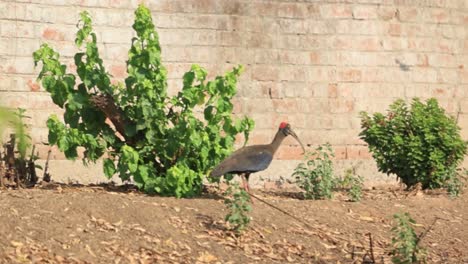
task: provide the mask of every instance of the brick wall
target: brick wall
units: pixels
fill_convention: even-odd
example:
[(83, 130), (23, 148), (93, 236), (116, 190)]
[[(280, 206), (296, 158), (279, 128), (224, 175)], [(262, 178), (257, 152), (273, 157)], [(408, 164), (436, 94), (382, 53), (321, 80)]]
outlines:
[[(212, 76), (222, 73), (233, 65), (242, 64), (247, 68), (242, 77), (236, 102), (237, 114), (248, 114), (257, 122), (250, 144), (269, 142), (281, 120), (289, 121), (305, 144), (313, 147), (329, 141), (334, 147), (340, 169), (356, 162), (362, 162), (360, 173), (370, 179), (386, 179), (379, 176), (365, 145), (357, 136), (360, 130), (359, 111), (384, 111), (395, 98), (436, 97), (448, 112), (458, 116), (464, 139), (468, 139), (468, 0), (401, 0), (311, 1), (191, 0), (157, 0), (148, 2), (160, 35), (165, 65), (169, 69), (170, 89), (175, 92), (181, 85), (180, 76), (189, 69), (191, 63), (198, 63), (206, 67)], [(102, 55), (108, 70), (118, 79), (125, 77), (125, 62), (132, 34), (133, 10), (141, 0), (43, 0), (17, 1), (1, 0), (0, 5), (0, 102), (9, 106), (27, 108), (32, 120), (32, 135), (36, 142), (47, 141), (46, 117), (53, 112), (59, 112), (43, 89), (36, 82), (37, 70), (33, 66), (31, 55), (43, 42), (51, 43), (73, 70), (72, 56), (77, 51), (73, 43), (80, 10), (89, 10), (93, 17)], [(289, 175), (300, 156), (301, 151), (293, 140), (288, 139), (281, 148), (271, 169), (259, 175), (272, 179)], [(72, 178), (76, 176), (67, 169), (61, 172)], [(55, 160), (64, 159), (59, 153), (54, 152)]]

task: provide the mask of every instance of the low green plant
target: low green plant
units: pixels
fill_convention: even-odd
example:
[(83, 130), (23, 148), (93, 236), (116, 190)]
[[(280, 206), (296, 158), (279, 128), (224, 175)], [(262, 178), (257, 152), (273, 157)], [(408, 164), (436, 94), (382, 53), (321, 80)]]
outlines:
[(361, 176), (356, 174), (356, 171), (354, 167), (346, 170), (343, 179), (341, 179), (339, 184), (341, 187), (346, 189), (351, 201), (355, 202), (360, 201), (362, 197), (363, 179)]
[[(161, 50), (158, 36), (153, 23), (150, 10), (141, 4), (135, 12), (135, 20), (133, 26), (135, 33), (128, 55), (127, 74), (124, 83), (112, 83), (110, 74), (106, 71), (99, 53), (96, 35), (88, 12), (82, 12), (75, 41), (77, 46), (85, 49), (74, 56), (77, 74), (68, 73), (66, 65), (61, 63), (59, 54), (45, 43), (33, 54), (35, 65), (42, 64), (39, 76), (43, 86), (51, 95), (53, 102), (64, 109), (63, 123), (57, 116), (51, 116), (46, 123), (49, 129), (49, 143), (57, 146), (70, 160), (78, 157), (77, 147), (85, 148), (83, 162), (94, 162), (107, 154), (103, 161), (104, 172), (106, 176), (111, 177), (116, 173), (123, 181), (132, 180), (140, 188), (147, 192), (184, 197), (196, 195), (201, 191), (203, 177), (218, 163), (231, 152), (237, 134), (243, 134), (246, 142), (254, 124), (250, 118), (236, 119), (232, 117), (233, 104), (232, 99), (236, 93), (237, 80), (242, 71), (242, 66), (234, 68), (223, 76), (218, 76), (213, 80), (207, 81), (207, 71), (196, 64), (183, 76), (182, 90), (172, 97), (167, 95), (167, 72), (161, 61)], [(202, 119), (197, 118), (196, 112), (203, 112)]]
[(233, 183), (229, 185), (229, 186), (225, 194), (225, 204), (228, 210), (228, 214), (225, 216), (225, 220), (229, 223), (232, 229), (238, 234), (239, 234), (247, 227), (251, 220), (248, 214), (252, 209), (250, 204), (251, 200), (250, 195), (242, 188), (240, 188), (238, 183)]
[[(0, 106), (0, 138), (4, 138), (4, 133), (7, 128), (11, 128), (12, 132), (9, 137), (9, 140), (2, 144), (4, 153), (0, 152), (0, 179), (2, 186), (6, 185), (8, 186), (13, 185), (18, 187), (23, 186), (34, 186), (37, 182), (36, 168), (41, 169), (41, 166), (35, 164), (35, 161), (39, 158), (34, 154), (35, 148), (31, 143), (31, 138), (28, 132), (28, 126), (25, 122), (25, 118), (31, 118), (25, 115), (26, 109), (19, 108), (15, 111)], [(31, 152), (28, 157), (27, 151), (32, 147)]]
[(304, 190), (304, 197), (307, 199), (328, 199), (332, 198), (333, 193), (336, 183), (336, 181), (333, 170), (333, 164), (331, 159), (334, 155), (330, 144), (326, 142), (326, 144), (318, 146), (314, 151), (306, 153), (304, 162), (300, 163), (294, 170), (293, 176), (295, 177), (296, 183), (300, 188)]
[(386, 115), (377, 112), (371, 116), (365, 112), (361, 112), (361, 123), (362, 131), (359, 136), (368, 144), (373, 156), (377, 163), (379, 170), (387, 174), (394, 173), (408, 188), (418, 183), (422, 184), (423, 189), (444, 187), (456, 177), (456, 169), (463, 159), (467, 149), (467, 142), (460, 137), (460, 129), (453, 118), (447, 115), (439, 105), (436, 99), (429, 99), (425, 103), (416, 98), (412, 102), (410, 107), (401, 99), (395, 101), (390, 107)]
[(12, 128), (14, 132), (15, 136), (16, 147), (21, 159), (26, 160), (26, 153), (28, 149), (31, 145), (31, 138), (27, 132), (27, 126), (24, 122), (24, 119), (27, 118), (24, 114), (26, 110), (19, 107), (15, 112), (7, 108), (0, 106), (0, 138), (4, 136), (4, 131), (8, 128)]
[(392, 239), (392, 262), (396, 264), (426, 263), (426, 250), (419, 245), (420, 239), (416, 234), (412, 226), (416, 224), (415, 220), (410, 217), (409, 213), (405, 212), (406, 213), (395, 214), (394, 218), (396, 221), (396, 225), (391, 229), (394, 235)]
[(466, 181), (466, 178), (468, 174), (468, 170), (466, 169), (461, 170), (463, 171), (457, 171), (458, 176), (454, 177), (451, 177), (446, 186), (448, 194), (453, 198), (458, 197), (462, 192), (464, 185)]

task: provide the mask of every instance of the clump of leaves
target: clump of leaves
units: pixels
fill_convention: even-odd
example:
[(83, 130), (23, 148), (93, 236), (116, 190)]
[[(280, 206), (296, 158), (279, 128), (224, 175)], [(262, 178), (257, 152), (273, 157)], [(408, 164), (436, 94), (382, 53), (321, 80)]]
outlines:
[(339, 185), (343, 188), (347, 189), (347, 192), (351, 201), (356, 202), (361, 200), (362, 196), (363, 180), (362, 176), (356, 174), (356, 170), (354, 166), (353, 168), (346, 169), (344, 177), (339, 181)]
[[(34, 53), (35, 64), (42, 63), (42, 68), (39, 76), (45, 89), (50, 93), (55, 104), (64, 109), (63, 123), (57, 116), (51, 116), (47, 122), (49, 130), (49, 143), (57, 146), (70, 159), (78, 158), (77, 147), (85, 147), (83, 162), (94, 162), (107, 153), (103, 163), (105, 175), (112, 177), (116, 172), (123, 181), (132, 179), (138, 187), (148, 192), (184, 197), (198, 194), (201, 190), (203, 176), (222, 159), (231, 152), (236, 135), (242, 133), (247, 141), (249, 133), (253, 128), (253, 122), (250, 118), (236, 119), (232, 118), (233, 105), (231, 101), (236, 92), (237, 80), (242, 71), (242, 66), (236, 67), (224, 75), (208, 81), (206, 69), (194, 64), (189, 72), (184, 74), (182, 90), (172, 98), (167, 95), (167, 72), (161, 61), (161, 50), (158, 38), (149, 9), (141, 4), (135, 12), (135, 21), (133, 25), (136, 35), (132, 40), (127, 63), (127, 77), (123, 83), (111, 84), (111, 77), (105, 68), (97, 47), (97, 41), (88, 12), (82, 12), (76, 39), (77, 47), (84, 47), (83, 52), (75, 54), (75, 63), (77, 70), (77, 76), (67, 72), (66, 66), (60, 62), (59, 54), (46, 44)], [(198, 119), (194, 113), (203, 111), (203, 120)]]
[(21, 159), (26, 159), (26, 153), (28, 149), (31, 145), (31, 139), (27, 131), (27, 126), (24, 122), (24, 119), (27, 118), (24, 114), (26, 110), (18, 107), (17, 111), (13, 111), (7, 108), (0, 106), (0, 137), (3, 137), (3, 132), (8, 128), (12, 128), (14, 132), (16, 140), (16, 144), (15, 144)]
[(458, 197), (462, 192), (464, 185), (466, 181), (466, 177), (468, 174), (468, 170), (466, 169), (461, 170), (463, 171), (457, 171), (457, 176), (453, 177), (451, 177), (446, 186), (448, 194), (453, 198)]
[(333, 193), (336, 183), (336, 181), (333, 170), (333, 164), (331, 159), (334, 155), (330, 144), (326, 142), (326, 144), (318, 146), (314, 151), (306, 153), (304, 162), (300, 163), (295, 169), (293, 175), (296, 180), (296, 184), (305, 191), (304, 196), (307, 199), (328, 199), (332, 198)]
[(360, 137), (367, 142), (380, 171), (388, 174), (394, 172), (408, 188), (418, 183), (422, 184), (423, 189), (444, 187), (457, 176), (456, 169), (463, 159), (466, 152), (467, 142), (462, 140), (456, 121), (445, 113), (444, 109), (439, 106), (436, 99), (429, 99), (425, 103), (416, 98), (412, 102), (409, 109), (404, 100), (399, 99), (392, 104), (387, 114), (376, 113), (371, 117), (367, 112), (361, 112), (361, 124), (362, 130)]
[(392, 239), (392, 262), (398, 264), (426, 263), (426, 250), (419, 246), (420, 238), (416, 234), (412, 226), (416, 224), (415, 220), (410, 217), (409, 213), (405, 212), (406, 213), (395, 214), (394, 218), (396, 221), (396, 225), (391, 229), (394, 235)]
[(248, 214), (252, 209), (250, 204), (251, 200), (250, 195), (242, 188), (240, 188), (238, 183), (232, 183), (228, 188), (225, 194), (226, 197), (224, 202), (228, 209), (228, 213), (225, 218), (225, 219), (230, 225), (233, 230), (238, 234), (239, 234), (247, 227), (251, 220)]
[(11, 133), (8, 141), (3, 144), (3, 152), (0, 152), (0, 185), (15, 186), (31, 186), (35, 185), (37, 181), (36, 168), (42, 168), (34, 163), (38, 157), (34, 153), (35, 149), (33, 145), (31, 152), (28, 158), (27, 152), (31, 145), (31, 138), (27, 131), (28, 131), (28, 126), (24, 120), (29, 117), (25, 115), (26, 109), (19, 108), (15, 111), (0, 106), (0, 138), (3, 138), (6, 128), (12, 128), (14, 133)]

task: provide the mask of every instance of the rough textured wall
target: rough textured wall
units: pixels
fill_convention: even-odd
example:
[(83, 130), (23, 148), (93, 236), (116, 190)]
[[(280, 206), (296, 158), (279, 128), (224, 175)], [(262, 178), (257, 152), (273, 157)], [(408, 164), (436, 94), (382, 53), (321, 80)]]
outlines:
[[(359, 111), (384, 111), (393, 100), (400, 97), (436, 97), (448, 112), (458, 116), (459, 124), (463, 129), (463, 137), (468, 140), (468, 0), (411, 0), (301, 1), (167, 0), (157, 1), (146, 1), (152, 11), (160, 36), (165, 64), (169, 71), (171, 91), (181, 87), (180, 78), (193, 62), (207, 67), (211, 75), (220, 74), (233, 65), (242, 64), (247, 68), (242, 77), (236, 102), (236, 113), (251, 115), (257, 123), (250, 144), (269, 142), (281, 120), (288, 120), (305, 143), (313, 147), (326, 142), (333, 144), (340, 169), (356, 162), (361, 162), (359, 173), (373, 179), (377, 170), (365, 145), (358, 137), (360, 129)], [(91, 12), (107, 69), (117, 78), (125, 77), (125, 62), (132, 34), (133, 11), (140, 1), (110, 0), (45, 0), (15, 1), (1, 0), (0, 6), (0, 102), (9, 106), (27, 108), (32, 120), (32, 135), (36, 142), (47, 141), (46, 117), (52, 112), (58, 112), (47, 94), (36, 82), (37, 71), (33, 66), (31, 54), (43, 42), (51, 43), (73, 69), (72, 57), (76, 50), (73, 42), (79, 12), (86, 9)], [(268, 177), (272, 179), (290, 175), (302, 152), (293, 140), (287, 140), (281, 148), (271, 169), (253, 178)], [(54, 151), (56, 177), (73, 178), (77, 174), (95, 175), (101, 169), (76, 171), (82, 165), (61, 161), (63, 156)]]

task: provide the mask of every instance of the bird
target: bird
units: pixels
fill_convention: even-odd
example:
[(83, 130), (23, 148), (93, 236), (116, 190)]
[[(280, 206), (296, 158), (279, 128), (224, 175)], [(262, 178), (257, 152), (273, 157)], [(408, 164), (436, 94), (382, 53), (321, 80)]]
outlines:
[(277, 132), (273, 140), (270, 144), (256, 145), (247, 146), (239, 149), (234, 152), (215, 167), (210, 173), (210, 177), (220, 177), (226, 174), (237, 174), (241, 176), (244, 189), (250, 194), (250, 188), (248, 182), (250, 174), (267, 169), (271, 163), (274, 155), (282, 142), (288, 135), (292, 136), (298, 141), (305, 153), (305, 149), (298, 137), (287, 122), (281, 122)]

